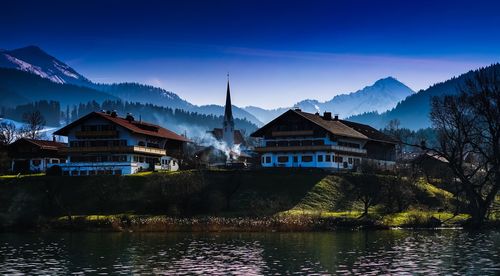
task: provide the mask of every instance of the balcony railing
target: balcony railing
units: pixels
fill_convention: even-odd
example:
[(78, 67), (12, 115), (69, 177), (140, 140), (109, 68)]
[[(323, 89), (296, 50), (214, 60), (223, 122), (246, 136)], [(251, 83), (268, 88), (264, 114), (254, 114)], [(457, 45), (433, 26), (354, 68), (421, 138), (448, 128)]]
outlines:
[(76, 131), (75, 136), (78, 138), (97, 137), (117, 137), (118, 135), (118, 131), (114, 130), (107, 130), (105, 131)]
[(270, 134), (275, 137), (282, 136), (309, 136), (314, 134), (315, 133), (311, 130), (302, 130), (298, 131), (274, 131)]
[(166, 150), (157, 148), (146, 147), (142, 146), (104, 146), (100, 147), (68, 147), (61, 150), (67, 153), (95, 153), (104, 152), (109, 153), (107, 152), (126, 153), (140, 153), (152, 155), (162, 156), (166, 155)]
[(255, 151), (264, 153), (265, 152), (286, 152), (291, 151), (289, 152), (300, 151), (334, 151), (350, 153), (355, 153), (364, 155), (367, 154), (367, 150), (365, 149), (347, 147), (334, 145), (319, 145), (313, 146), (286, 146), (264, 147), (255, 147)]

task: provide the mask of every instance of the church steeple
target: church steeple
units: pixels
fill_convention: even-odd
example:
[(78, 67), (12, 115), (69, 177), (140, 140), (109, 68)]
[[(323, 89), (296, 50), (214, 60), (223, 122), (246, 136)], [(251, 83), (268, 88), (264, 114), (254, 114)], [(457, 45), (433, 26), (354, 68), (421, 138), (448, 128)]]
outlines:
[(228, 73), (227, 87), (226, 98), (225, 109), (224, 118), (224, 122), (233, 121), (232, 108), (230, 93), (229, 75)]
[(234, 145), (234, 120), (232, 112), (231, 98), (230, 95), (229, 74), (226, 76), (228, 77), (227, 84), (226, 100), (224, 117), (223, 126), (223, 139), (229, 147)]

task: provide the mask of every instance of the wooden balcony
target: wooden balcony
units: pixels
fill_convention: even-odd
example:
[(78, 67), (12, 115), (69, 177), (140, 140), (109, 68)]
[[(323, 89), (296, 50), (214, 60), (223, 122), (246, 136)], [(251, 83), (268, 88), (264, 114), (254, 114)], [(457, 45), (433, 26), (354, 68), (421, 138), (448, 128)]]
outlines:
[(73, 147), (63, 148), (62, 151), (69, 154), (76, 153), (137, 153), (149, 155), (162, 156), (166, 155), (166, 150), (164, 149), (155, 148), (140, 146), (106, 146), (102, 147)]
[(274, 131), (270, 134), (275, 137), (292, 136), (311, 136), (314, 134), (313, 130), (302, 130), (298, 131)]
[(287, 146), (265, 147), (256, 147), (254, 151), (262, 153), (273, 152), (293, 152), (316, 151), (332, 151), (336, 152), (343, 153), (358, 155), (364, 155), (368, 154), (366, 149), (353, 148), (341, 146), (331, 145), (319, 145), (313, 146)]
[(114, 130), (108, 130), (106, 131), (76, 131), (75, 136), (78, 138), (101, 137), (117, 137), (118, 135), (118, 131)]

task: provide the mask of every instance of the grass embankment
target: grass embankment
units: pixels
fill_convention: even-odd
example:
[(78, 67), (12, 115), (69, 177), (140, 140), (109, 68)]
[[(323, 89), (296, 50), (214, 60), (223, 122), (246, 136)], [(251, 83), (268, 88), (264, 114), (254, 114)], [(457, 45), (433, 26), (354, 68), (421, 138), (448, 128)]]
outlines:
[[(227, 171), (187, 171), (171, 173), (143, 173), (131, 176), (61, 177), (31, 177), (0, 179), (0, 228), (44, 227), (61, 229), (135, 231), (293, 231), (328, 230), (340, 228), (433, 227), (440, 225), (449, 226), (457, 225), (467, 219), (465, 215), (453, 216), (453, 195), (423, 181), (411, 185), (411, 193), (407, 196), (408, 203), (403, 212), (388, 211), (381, 197), (378, 204), (369, 208), (369, 215), (361, 217), (361, 204), (350, 190), (362, 177), (355, 175), (332, 175), (316, 170), (264, 170), (247, 172)], [(375, 176), (383, 179), (389, 176)]]

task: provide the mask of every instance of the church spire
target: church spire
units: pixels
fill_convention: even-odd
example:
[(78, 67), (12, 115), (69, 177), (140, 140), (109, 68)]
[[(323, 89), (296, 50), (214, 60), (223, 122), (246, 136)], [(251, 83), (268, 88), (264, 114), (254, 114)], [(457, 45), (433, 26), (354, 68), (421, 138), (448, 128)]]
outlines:
[(227, 89), (226, 98), (225, 109), (224, 118), (224, 122), (232, 122), (233, 120), (232, 107), (231, 102), (230, 91), (229, 78), (229, 74), (227, 74), (228, 79), (227, 80)]
[(226, 100), (224, 117), (223, 126), (223, 141), (225, 141), (228, 146), (231, 147), (234, 145), (234, 121), (232, 111), (231, 99), (230, 94), (229, 75), (228, 73)]

